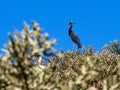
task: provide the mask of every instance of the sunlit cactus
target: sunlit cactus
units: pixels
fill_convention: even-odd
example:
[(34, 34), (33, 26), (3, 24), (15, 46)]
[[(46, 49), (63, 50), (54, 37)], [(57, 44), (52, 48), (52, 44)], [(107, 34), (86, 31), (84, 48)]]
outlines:
[(108, 44), (105, 45), (103, 49), (106, 50), (108, 50), (112, 53), (117, 55), (120, 54), (120, 45), (118, 40), (113, 40), (115, 41), (110, 41), (110, 42), (109, 46)]
[[(102, 51), (95, 51), (92, 46), (90, 46), (86, 49), (87, 48), (83, 47), (81, 52), (78, 50), (71, 50), (65, 51), (61, 50), (60, 52), (56, 53), (55, 52), (54, 46), (56, 42), (56, 40), (54, 39), (50, 39), (50, 35), (48, 33), (44, 33), (42, 29), (38, 26), (40, 25), (34, 21), (32, 23), (32, 29), (25, 21), (24, 24), (23, 29), (21, 32), (15, 31), (14, 35), (9, 34), (9, 43), (5, 45), (5, 48), (1, 50), (4, 51), (4, 55), (0, 55), (0, 90), (120, 90), (120, 52), (119, 54), (120, 49), (119, 42), (117, 41), (110, 42), (110, 44), (106, 44), (103, 49)], [(49, 62), (46, 63), (41, 59), (47, 56), (51, 56), (52, 57), (48, 58), (45, 59)]]
[(4, 51), (4, 56), (3, 54), (0, 58), (1, 59), (0, 72), (1, 77), (0, 78), (1, 83), (0, 84), (0, 89), (14, 90), (18, 88), (18, 89), (23, 90), (29, 90), (33, 88), (34, 89), (35, 87), (32, 82), (33, 80), (36, 81), (34, 84), (37, 85), (37, 79), (38, 81), (39, 79), (39, 74), (41, 73), (39, 70), (39, 68), (36, 62), (36, 58), (35, 54), (38, 53), (39, 53), (43, 56), (41, 57), (47, 56), (51, 56), (55, 54), (55, 50), (53, 46), (55, 45), (56, 41), (55, 39), (50, 39), (50, 37), (48, 33), (44, 33), (37, 22), (33, 21), (32, 24), (32, 29), (25, 21), (24, 23), (22, 31), (20, 32), (16, 30), (14, 33), (14, 35), (9, 34), (8, 37), (9, 37), (9, 41), (8, 44), (6, 44), (4, 49), (0, 49), (3, 51)]

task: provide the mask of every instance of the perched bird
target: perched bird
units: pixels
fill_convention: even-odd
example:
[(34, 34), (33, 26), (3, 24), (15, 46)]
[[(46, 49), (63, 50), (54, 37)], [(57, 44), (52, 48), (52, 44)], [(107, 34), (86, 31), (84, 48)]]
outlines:
[(34, 55), (37, 57), (37, 61), (39, 64), (42, 60), (42, 55), (37, 53)]
[(70, 26), (68, 32), (69, 35), (73, 42), (77, 44), (78, 48), (82, 48), (82, 45), (79, 38), (76, 33), (72, 31), (72, 27), (75, 22), (70, 21), (69, 26)]
[(37, 57), (37, 63), (38, 61), (40, 71), (42, 71), (45, 67), (45, 66), (41, 64), (42, 60), (42, 55), (37, 53), (36, 53), (33, 55)]

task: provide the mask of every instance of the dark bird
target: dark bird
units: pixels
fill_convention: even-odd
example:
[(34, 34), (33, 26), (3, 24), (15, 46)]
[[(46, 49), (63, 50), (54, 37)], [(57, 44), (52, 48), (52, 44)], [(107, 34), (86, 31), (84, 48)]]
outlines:
[(75, 32), (73, 32), (72, 27), (75, 22), (70, 21), (69, 25), (70, 25), (68, 32), (69, 35), (73, 42), (77, 44), (78, 48), (82, 48), (82, 45), (79, 38)]

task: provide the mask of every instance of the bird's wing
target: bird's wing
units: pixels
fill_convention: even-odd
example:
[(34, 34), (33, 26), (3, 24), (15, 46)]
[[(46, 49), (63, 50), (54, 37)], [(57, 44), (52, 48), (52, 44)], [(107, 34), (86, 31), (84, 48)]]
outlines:
[(82, 46), (82, 45), (79, 38), (75, 32), (71, 32), (71, 35), (70, 35), (73, 42), (75, 42), (78, 46), (80, 49)]
[(75, 32), (71, 32), (71, 35), (70, 36), (74, 43), (75, 41), (75, 43), (80, 40), (76, 33)]

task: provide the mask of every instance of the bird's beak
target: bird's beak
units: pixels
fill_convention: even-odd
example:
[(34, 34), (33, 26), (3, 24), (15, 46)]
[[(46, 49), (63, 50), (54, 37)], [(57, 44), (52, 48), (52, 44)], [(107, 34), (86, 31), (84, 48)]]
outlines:
[(76, 22), (72, 22), (72, 24), (76, 24)]

